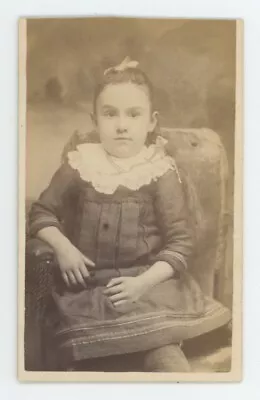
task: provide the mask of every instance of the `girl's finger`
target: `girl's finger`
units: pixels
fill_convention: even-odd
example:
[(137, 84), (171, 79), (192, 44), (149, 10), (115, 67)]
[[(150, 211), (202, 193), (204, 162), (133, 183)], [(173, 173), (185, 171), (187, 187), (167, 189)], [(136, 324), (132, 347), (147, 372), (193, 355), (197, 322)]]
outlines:
[(120, 284), (126, 279), (123, 277), (119, 277), (115, 278), (112, 278), (108, 283), (106, 286), (108, 288), (109, 288), (116, 285)]
[(71, 284), (76, 285), (77, 283), (77, 281), (75, 277), (73, 272), (72, 271), (68, 271), (67, 273)]
[(83, 277), (84, 278), (88, 278), (90, 274), (89, 273), (88, 269), (86, 268), (85, 264), (84, 264), (80, 266), (79, 269)]
[(109, 296), (109, 298), (113, 303), (120, 300), (124, 300), (127, 299), (127, 294), (124, 292), (120, 292), (122, 293), (118, 293), (111, 296)]
[(95, 263), (84, 255), (84, 254), (81, 253), (82, 255), (83, 260), (86, 265), (91, 267), (95, 267)]
[(86, 288), (86, 284), (83, 276), (82, 275), (80, 270), (75, 270), (74, 273), (74, 275), (78, 283), (82, 285), (82, 286)]
[(109, 296), (115, 294), (122, 292), (122, 288), (123, 289), (121, 285), (117, 285), (106, 289), (105, 288), (103, 292), (104, 294)]
[(62, 276), (62, 277), (66, 285), (69, 287), (70, 285), (69, 279), (65, 271), (64, 273), (63, 271)]
[(117, 301), (112, 304), (116, 307), (127, 303), (127, 301), (125, 300), (119, 300), (121, 301)]

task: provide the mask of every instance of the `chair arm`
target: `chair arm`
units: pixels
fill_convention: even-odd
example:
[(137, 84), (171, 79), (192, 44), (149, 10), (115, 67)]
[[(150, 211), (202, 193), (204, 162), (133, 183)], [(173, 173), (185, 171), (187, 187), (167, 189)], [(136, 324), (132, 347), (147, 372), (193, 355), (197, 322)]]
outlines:
[(55, 257), (54, 252), (51, 246), (45, 242), (40, 239), (34, 238), (28, 240), (26, 246), (26, 256), (35, 258), (38, 262), (47, 261), (54, 261)]
[(47, 370), (46, 359), (46, 348), (51, 347), (46, 344), (46, 325), (47, 327), (46, 312), (47, 308), (50, 307), (51, 296), (50, 295), (53, 288), (55, 276), (55, 271), (57, 271), (57, 264), (53, 250), (48, 244), (38, 239), (28, 239), (26, 245), (25, 293), (25, 330), (24, 334), (25, 358), (25, 369), (31, 371), (38, 371)]
[(29, 239), (26, 244), (26, 278), (25, 282), (26, 288), (26, 293), (33, 295), (35, 301), (37, 302), (46, 297), (51, 291), (53, 287), (55, 270), (57, 272), (57, 263), (53, 249), (46, 243), (39, 239)]

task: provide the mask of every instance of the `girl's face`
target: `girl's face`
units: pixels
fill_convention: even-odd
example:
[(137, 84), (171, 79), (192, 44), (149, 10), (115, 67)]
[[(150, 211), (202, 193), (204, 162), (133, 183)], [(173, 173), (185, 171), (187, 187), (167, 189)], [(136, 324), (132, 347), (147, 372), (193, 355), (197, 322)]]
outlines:
[(97, 98), (96, 107), (96, 113), (94, 118), (94, 122), (99, 133), (101, 142), (107, 152), (113, 156), (121, 158), (125, 158), (133, 156), (139, 153), (145, 143), (148, 133), (154, 130), (157, 120), (157, 112), (151, 113), (151, 107), (148, 89), (144, 86), (139, 86), (129, 82), (124, 83), (110, 84), (106, 86)]

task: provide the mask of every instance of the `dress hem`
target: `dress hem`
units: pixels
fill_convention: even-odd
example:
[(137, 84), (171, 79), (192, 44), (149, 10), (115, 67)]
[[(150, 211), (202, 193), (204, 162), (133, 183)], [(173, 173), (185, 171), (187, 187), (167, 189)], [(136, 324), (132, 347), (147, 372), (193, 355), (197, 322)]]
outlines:
[(147, 327), (147, 323), (142, 325), (137, 329), (135, 324), (135, 329), (128, 329), (120, 328), (109, 333), (107, 329), (100, 333), (95, 327), (95, 333), (86, 334), (86, 330), (78, 330), (77, 339), (73, 331), (73, 338), (62, 340), (60, 346), (60, 350), (63, 360), (65, 359), (69, 362), (78, 361), (85, 359), (93, 358), (137, 352), (151, 349), (173, 343), (178, 343), (204, 334), (228, 324), (231, 318), (229, 309), (221, 307), (213, 312), (210, 310), (200, 318), (186, 319), (172, 318), (169, 320), (163, 317), (157, 322)]

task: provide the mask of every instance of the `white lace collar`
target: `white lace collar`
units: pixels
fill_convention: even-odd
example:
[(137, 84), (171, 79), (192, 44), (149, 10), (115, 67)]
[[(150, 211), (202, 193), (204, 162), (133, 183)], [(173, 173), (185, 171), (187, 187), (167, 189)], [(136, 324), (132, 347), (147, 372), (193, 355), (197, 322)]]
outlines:
[(96, 191), (106, 194), (113, 194), (119, 186), (123, 186), (131, 190), (137, 190), (143, 186), (148, 184), (157, 179), (170, 169), (175, 169), (175, 164), (173, 159), (165, 154), (162, 144), (153, 145), (143, 148), (140, 153), (133, 157), (122, 159), (109, 156), (100, 143), (85, 143), (77, 146), (77, 150), (68, 153), (68, 160), (71, 167), (79, 172), (81, 179), (92, 184)]

